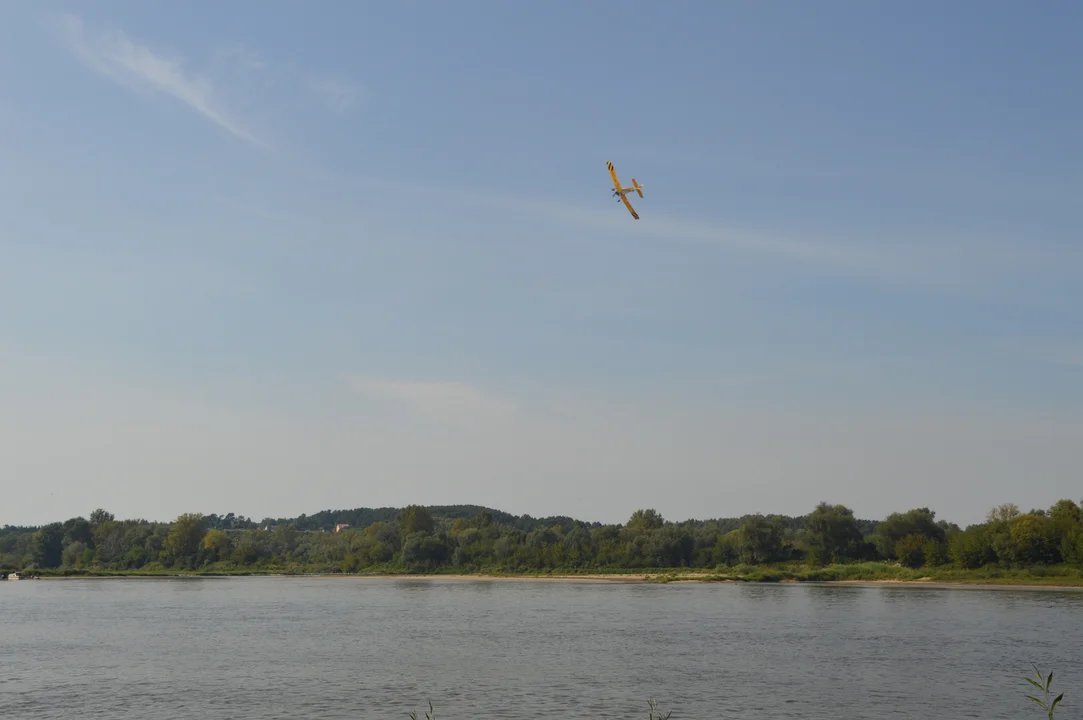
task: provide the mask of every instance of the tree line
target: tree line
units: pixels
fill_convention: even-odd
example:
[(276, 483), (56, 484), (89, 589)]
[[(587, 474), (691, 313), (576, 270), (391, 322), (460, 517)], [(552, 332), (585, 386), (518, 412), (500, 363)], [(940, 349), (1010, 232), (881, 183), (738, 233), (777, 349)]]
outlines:
[(0, 571), (22, 570), (125, 571), (162, 572), (204, 570), (284, 571), (350, 573), (365, 571), (434, 572), (658, 569), (687, 568), (713, 569), (788, 562), (813, 566), (870, 561), (896, 562), (910, 568), (953, 566), (962, 569), (1067, 565), (1083, 567), (1083, 521), (1078, 503), (1063, 498), (1051, 507), (1023, 512), (1013, 503), (992, 508), (983, 522), (965, 528), (936, 518), (934, 511), (924, 507), (891, 514), (879, 521), (857, 519), (847, 506), (822, 502), (806, 515), (797, 517), (758, 514), (711, 520), (667, 521), (653, 509), (636, 510), (624, 524), (589, 523), (567, 517), (531, 518), (472, 505), (328, 510), (309, 516), (255, 521), (245, 516), (187, 513), (166, 524), (139, 519), (118, 520), (105, 510), (38, 527), (5, 526), (0, 531)]

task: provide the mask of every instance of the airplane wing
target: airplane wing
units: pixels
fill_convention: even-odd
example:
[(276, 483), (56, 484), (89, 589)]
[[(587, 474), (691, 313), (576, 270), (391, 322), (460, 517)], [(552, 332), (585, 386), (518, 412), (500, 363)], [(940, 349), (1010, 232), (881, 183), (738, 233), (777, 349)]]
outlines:
[(613, 188), (619, 192), (621, 190), (621, 186), (619, 180), (612, 163), (607, 161), (607, 167), (611, 176), (612, 180), (614, 184)]
[(634, 219), (638, 220), (639, 216), (638, 215), (626, 197), (621, 193), (620, 197), (624, 204), (631, 214)]

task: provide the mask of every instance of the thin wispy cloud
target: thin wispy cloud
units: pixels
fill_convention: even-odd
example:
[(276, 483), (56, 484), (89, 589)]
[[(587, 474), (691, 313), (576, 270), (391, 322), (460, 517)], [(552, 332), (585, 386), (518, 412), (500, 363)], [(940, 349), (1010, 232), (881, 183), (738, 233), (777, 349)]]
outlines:
[(287, 62), (272, 62), (247, 44), (235, 42), (219, 46), (213, 55), (212, 66), (215, 70), (215, 78), (229, 79), (232, 94), (261, 96), (266, 102), (271, 94), (278, 100), (276, 112), (306, 110), (312, 107), (318, 107), (336, 114), (346, 113), (356, 106), (362, 95), (360, 86), (342, 73), (319, 74)]
[(356, 105), (360, 96), (360, 89), (353, 83), (343, 78), (333, 77), (326, 77), (322, 78), (310, 78), (307, 83), (308, 89), (318, 97), (330, 110), (340, 113), (348, 111)]
[[(640, 221), (630, 219), (624, 209), (604, 201), (591, 205), (504, 192), (499, 190), (458, 185), (433, 185), (422, 180), (354, 177), (362, 186), (452, 200), (459, 206), (475, 206), (553, 221), (578, 229), (650, 239), (660, 243), (698, 246), (770, 259), (790, 265), (839, 273), (864, 281), (962, 296), (1002, 295), (1012, 284), (1011, 280), (1028, 274), (1065, 273), (1071, 267), (1083, 269), (1083, 253), (1075, 248), (1041, 246), (1003, 239), (957, 236), (949, 232), (887, 238), (868, 235), (840, 237), (739, 228), (703, 219), (681, 218), (651, 207), (648, 200), (639, 200)], [(1038, 302), (1041, 293), (1033, 293), (1023, 301)]]
[(661, 242), (711, 247), (773, 258), (780, 261), (818, 267), (891, 282), (957, 287), (957, 277), (944, 278), (944, 272), (952, 273), (954, 269), (938, 261), (950, 248), (912, 244), (899, 248), (883, 244), (833, 241), (801, 236), (789, 236), (730, 227), (723, 224), (677, 218), (651, 210), (638, 221), (631, 220), (622, 207), (593, 209), (585, 205), (518, 195), (492, 190), (447, 185), (435, 186), (422, 182), (366, 178), (360, 182), (387, 190), (402, 191), (410, 194), (450, 198), (460, 205), (475, 205), (553, 220), (576, 228), (650, 238)]
[(217, 59), (235, 63), (245, 69), (253, 71), (260, 71), (268, 69), (269, 65), (254, 49), (242, 43), (232, 43), (219, 48), (216, 54)]
[(90, 32), (79, 17), (65, 13), (55, 20), (52, 27), (68, 51), (86, 66), (122, 85), (133, 89), (152, 90), (173, 97), (204, 117), (240, 139), (265, 148), (267, 144), (255, 136), (225, 109), (210, 78), (189, 73), (182, 58), (169, 57), (133, 40), (120, 30)]
[(355, 392), (368, 396), (392, 400), (431, 420), (508, 420), (518, 411), (516, 405), (509, 400), (466, 383), (447, 381), (410, 381), (356, 376), (349, 379), (349, 385)]

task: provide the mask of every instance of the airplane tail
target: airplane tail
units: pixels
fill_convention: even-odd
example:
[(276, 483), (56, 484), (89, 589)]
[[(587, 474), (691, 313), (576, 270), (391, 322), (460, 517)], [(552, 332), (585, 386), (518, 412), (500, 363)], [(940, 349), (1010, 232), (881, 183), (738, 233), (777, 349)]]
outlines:
[(633, 189), (634, 188), (638, 194), (640, 198), (644, 197), (642, 190), (642, 186), (637, 182), (635, 178), (632, 178)]

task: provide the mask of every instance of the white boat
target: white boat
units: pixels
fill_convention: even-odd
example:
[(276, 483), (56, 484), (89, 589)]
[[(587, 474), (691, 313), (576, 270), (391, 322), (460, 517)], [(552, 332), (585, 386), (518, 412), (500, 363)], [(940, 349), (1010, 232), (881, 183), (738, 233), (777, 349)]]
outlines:
[(19, 580), (20, 578), (19, 573), (17, 572), (13, 572), (8, 574), (7, 579), (10, 580)]

